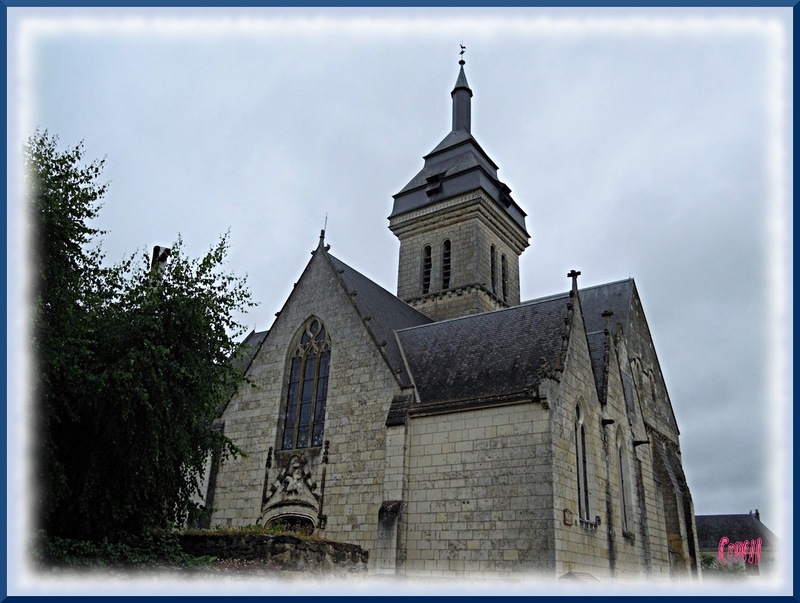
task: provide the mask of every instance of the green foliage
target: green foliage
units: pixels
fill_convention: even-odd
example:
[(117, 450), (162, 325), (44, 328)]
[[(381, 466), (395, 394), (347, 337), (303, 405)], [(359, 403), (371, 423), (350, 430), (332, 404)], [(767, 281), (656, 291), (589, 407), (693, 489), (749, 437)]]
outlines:
[(198, 507), (193, 501), (208, 456), (217, 450), (223, 457), (238, 452), (230, 440), (210, 428), (219, 406), (240, 383), (242, 376), (230, 361), (243, 328), (232, 315), (253, 305), (244, 281), (221, 269), (229, 246), (226, 235), (199, 260), (186, 257), (180, 237), (172, 247), (169, 261), (158, 270), (151, 270), (149, 256), (131, 257), (115, 266), (103, 267), (101, 251), (89, 247), (100, 232), (88, 226), (107, 187), (96, 184), (103, 162), (82, 166), (83, 147), (60, 152), (55, 138), (37, 131), (26, 143), (25, 154), (29, 178), (28, 188), (40, 248), (35, 260), (33, 351), (38, 363), (37, 395), (39, 426), (37, 466), (40, 483), (39, 525), (52, 537), (117, 542), (124, 536), (182, 524)]
[(747, 572), (743, 564), (739, 563), (730, 563), (725, 565), (721, 565), (716, 555), (704, 552), (701, 556), (701, 566), (704, 576), (709, 577), (728, 578), (732, 579), (737, 578), (746, 578)]
[(34, 557), (37, 564), (44, 567), (59, 566), (78, 568), (95, 568), (137, 566), (194, 566), (203, 565), (214, 561), (213, 557), (195, 557), (184, 552), (176, 534), (161, 530), (152, 530), (137, 536), (121, 535), (117, 542), (111, 542), (107, 539), (97, 542), (56, 537), (48, 537), (44, 531), (40, 531), (34, 547)]
[(226, 527), (218, 525), (212, 530), (194, 529), (186, 529), (182, 533), (198, 535), (211, 533), (214, 534), (232, 535), (239, 534), (260, 534), (272, 536), (292, 536), (304, 540), (312, 542), (327, 542), (329, 541), (313, 534), (313, 529), (301, 526), (292, 526), (282, 523), (275, 523), (268, 525), (250, 524), (243, 526), (230, 526)]

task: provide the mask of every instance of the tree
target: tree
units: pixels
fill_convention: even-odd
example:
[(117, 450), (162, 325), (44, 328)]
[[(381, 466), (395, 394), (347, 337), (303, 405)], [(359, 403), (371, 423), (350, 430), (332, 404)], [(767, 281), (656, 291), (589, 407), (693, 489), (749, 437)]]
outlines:
[(25, 153), (39, 249), (35, 262), (33, 350), (39, 368), (36, 389), (38, 428), (39, 521), (42, 528), (52, 535), (97, 540), (183, 523), (196, 507), (193, 501), (208, 456), (220, 446), (225, 454), (237, 453), (234, 443), (210, 428), (218, 407), (243, 378), (230, 361), (244, 329), (232, 316), (253, 305), (245, 281), (222, 269), (228, 247), (227, 234), (200, 259), (187, 258), (180, 237), (171, 248), (169, 260), (157, 270), (151, 269), (149, 257), (131, 257), (114, 266), (104, 266), (100, 247), (89, 248), (100, 233), (88, 223), (99, 214), (99, 201), (108, 187), (97, 184), (104, 162), (83, 163), (83, 147), (60, 152), (55, 137), (37, 131), (26, 143)]

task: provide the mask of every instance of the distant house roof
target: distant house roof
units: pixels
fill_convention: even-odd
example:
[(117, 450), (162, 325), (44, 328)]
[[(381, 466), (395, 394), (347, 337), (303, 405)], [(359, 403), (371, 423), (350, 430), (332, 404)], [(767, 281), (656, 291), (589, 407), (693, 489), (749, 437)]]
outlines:
[(696, 515), (695, 518), (699, 545), (700, 549), (717, 549), (721, 538), (727, 537), (731, 543), (735, 542), (762, 538), (762, 549), (773, 549), (778, 547), (779, 542), (777, 537), (753, 514), (747, 514), (709, 515)]
[(398, 335), (421, 402), (449, 402), (476, 399), (488, 399), (535, 389), (543, 377), (553, 370), (560, 370), (568, 315), (569, 296), (565, 295), (542, 302), (438, 322), (399, 331)]

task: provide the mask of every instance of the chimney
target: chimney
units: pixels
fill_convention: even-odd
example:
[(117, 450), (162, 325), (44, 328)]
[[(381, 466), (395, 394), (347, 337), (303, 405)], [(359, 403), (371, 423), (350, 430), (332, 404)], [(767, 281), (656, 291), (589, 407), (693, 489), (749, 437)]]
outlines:
[(154, 246), (152, 255), (151, 268), (151, 272), (160, 271), (163, 267), (167, 260), (170, 254), (170, 249), (165, 247), (158, 246)]
[(756, 520), (760, 522), (760, 516), (759, 511), (757, 508), (753, 514)]

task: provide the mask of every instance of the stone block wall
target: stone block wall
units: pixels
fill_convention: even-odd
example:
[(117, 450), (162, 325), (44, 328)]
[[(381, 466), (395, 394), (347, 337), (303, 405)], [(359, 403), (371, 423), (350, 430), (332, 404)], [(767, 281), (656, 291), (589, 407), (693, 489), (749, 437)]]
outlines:
[(406, 535), (407, 557), (401, 571), (408, 575), (435, 576), (485, 573), (494, 577), (528, 572), (553, 571), (553, 534), (549, 426), (546, 410), (531, 400), (512, 405), (484, 408), (441, 415), (415, 417), (409, 420), (408, 498), (406, 509)]
[(428, 295), (409, 302), (413, 307), (434, 320), (442, 320), (448, 318), (466, 316), (500, 309), (506, 306), (496, 296), (492, 295), (482, 286), (469, 286)]
[[(599, 578), (609, 577), (609, 545), (607, 535), (606, 488), (607, 484), (606, 459), (603, 442), (602, 414), (593, 379), (593, 373), (577, 298), (573, 297), (569, 300), (573, 307), (571, 331), (565, 366), (557, 387), (550, 394), (551, 418), (553, 446), (553, 477), (555, 493), (556, 547), (556, 575), (560, 576), (570, 571), (587, 572)], [(586, 441), (586, 462), (588, 478), (589, 508), (587, 516), (583, 520), (579, 517), (575, 422), (576, 418), (576, 406), (580, 406)]]
[[(477, 190), (394, 218), (389, 226), (400, 240), (398, 279), (398, 296), (427, 313), (425, 308), (430, 305), (435, 313), (449, 306), (439, 298), (437, 304), (428, 304), (425, 297), (442, 295), (442, 245), (445, 240), (451, 240), (451, 270), (450, 289), (457, 290), (464, 287), (482, 286), (490, 303), (470, 312), (483, 311), (520, 304), (519, 256), (528, 244), (527, 239), (496, 204), (481, 191)], [(422, 251), (428, 244), (432, 249), (430, 289), (427, 296), (422, 294)], [(493, 244), (496, 250), (496, 292), (492, 295), (491, 260), (490, 248)], [(504, 255), (507, 267), (507, 297), (503, 299), (502, 290), (501, 259)], [(462, 315), (451, 313), (444, 315), (428, 314), (438, 319)]]

